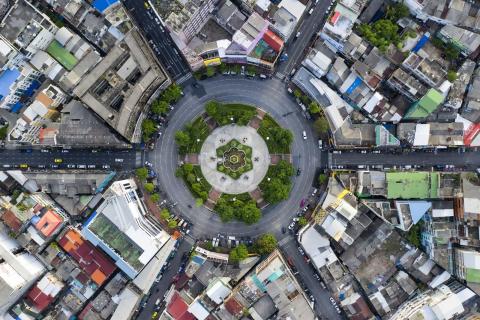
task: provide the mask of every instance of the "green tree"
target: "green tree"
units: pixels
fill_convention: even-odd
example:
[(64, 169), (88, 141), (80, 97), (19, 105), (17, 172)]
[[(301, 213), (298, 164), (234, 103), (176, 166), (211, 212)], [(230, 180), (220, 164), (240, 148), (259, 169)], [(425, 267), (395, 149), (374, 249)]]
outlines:
[(314, 130), (319, 134), (325, 133), (328, 131), (329, 127), (329, 126), (328, 122), (324, 116), (322, 116), (315, 120), (315, 121), (313, 125)]
[(274, 235), (270, 233), (268, 233), (261, 236), (256, 240), (255, 245), (255, 251), (261, 255), (265, 255), (270, 253), (274, 251), (277, 246), (277, 241)]
[(161, 219), (165, 220), (169, 220), (170, 218), (170, 211), (169, 213), (168, 209), (163, 209), (160, 213), (160, 215)]
[(145, 142), (146, 141), (150, 139), (149, 138), (156, 132), (156, 124), (153, 120), (149, 119), (145, 119), (142, 123), (143, 138)]
[(211, 77), (215, 75), (216, 71), (216, 68), (213, 66), (208, 66), (206, 69), (206, 75), (207, 77)]
[(457, 73), (453, 70), (449, 70), (447, 74), (447, 77), (448, 81), (453, 82), (457, 79)]
[(302, 227), (306, 226), (308, 222), (306, 218), (302, 216), (302, 217), (299, 218), (298, 223), (299, 226)]
[(297, 89), (295, 89), (293, 93), (296, 98), (299, 99), (303, 96), (303, 94), (301, 90)]
[(279, 179), (273, 177), (262, 189), (264, 196), (265, 200), (272, 204), (280, 202), (287, 199), (289, 195), (291, 185), (290, 183), (286, 184)]
[(261, 217), (261, 212), (254, 201), (251, 201), (246, 204), (240, 209), (241, 215), (241, 220), (247, 224), (253, 224), (259, 221)]
[(359, 30), (362, 36), (367, 39), (370, 43), (379, 48), (380, 52), (386, 52), (389, 45), (393, 43), (398, 47), (401, 46), (403, 39), (399, 34), (398, 25), (394, 22), (388, 19), (381, 19), (370, 25), (366, 24), (362, 24), (359, 26)]
[(157, 193), (153, 193), (150, 198), (152, 200), (150, 201), (157, 202), (160, 200), (160, 195)]
[(201, 207), (203, 205), (204, 201), (202, 198), (196, 198), (195, 202), (195, 206), (197, 207)]
[(175, 220), (171, 219), (169, 220), (168, 221), (168, 227), (172, 229), (177, 227), (177, 222)]
[(395, 22), (402, 18), (407, 17), (408, 17), (410, 13), (408, 7), (402, 3), (395, 3), (395, 4), (387, 6), (386, 18)]
[(191, 138), (190, 137), (186, 132), (182, 131), (177, 131), (175, 134), (175, 140), (177, 144), (181, 147), (187, 147), (189, 146), (191, 142)]
[(136, 169), (136, 175), (140, 181), (145, 181), (148, 175), (148, 171), (146, 167), (143, 167)]
[(321, 110), (319, 104), (316, 102), (314, 101), (310, 103), (309, 107), (309, 111), (311, 114), (315, 114), (320, 113)]
[(243, 244), (241, 244), (239, 245), (230, 251), (229, 258), (230, 262), (235, 263), (239, 262), (247, 258), (248, 256), (248, 251), (247, 247)]
[(182, 90), (180, 86), (174, 83), (165, 90), (162, 94), (161, 100), (163, 100), (167, 102), (168, 103), (174, 103), (178, 101), (182, 95)]
[(6, 136), (7, 138), (8, 130), (8, 125), (1, 127), (0, 130), (0, 140), (5, 140)]
[(167, 112), (169, 105), (166, 101), (160, 100), (156, 100), (152, 103), (151, 110), (152, 112), (157, 115), (164, 114)]
[(323, 174), (319, 174), (318, 179), (318, 183), (321, 185), (326, 184), (324, 183), (328, 182), (328, 177), (327, 175), (322, 173)]
[(150, 193), (154, 193), (153, 192), (155, 188), (155, 187), (153, 183), (145, 183), (144, 186), (145, 190)]
[(223, 222), (227, 222), (231, 220), (235, 217), (234, 213), (234, 209), (225, 199), (221, 198), (217, 201), (216, 207), (215, 205), (215, 210), (219, 215), (221, 219)]
[(187, 181), (192, 184), (196, 182), (196, 176), (192, 173), (188, 173), (186, 177)]
[(218, 114), (218, 110), (220, 103), (214, 100), (210, 100), (212, 101), (207, 102), (205, 106), (206, 113), (211, 117), (215, 118)]
[(455, 60), (459, 57), (460, 51), (456, 48), (454, 44), (450, 43), (447, 43), (445, 46), (444, 53), (446, 58), (450, 60)]

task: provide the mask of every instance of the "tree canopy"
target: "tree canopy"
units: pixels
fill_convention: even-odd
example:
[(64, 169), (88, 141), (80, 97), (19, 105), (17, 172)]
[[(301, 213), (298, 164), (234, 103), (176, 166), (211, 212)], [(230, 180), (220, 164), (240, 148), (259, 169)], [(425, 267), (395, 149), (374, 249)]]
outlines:
[(255, 251), (261, 255), (265, 255), (270, 253), (274, 251), (277, 245), (277, 241), (274, 235), (270, 233), (266, 233), (258, 238), (255, 243)]
[(329, 127), (329, 125), (327, 119), (323, 116), (322, 116), (315, 120), (315, 121), (313, 125), (314, 130), (319, 134), (325, 133), (328, 131)]
[(153, 120), (149, 119), (145, 119), (142, 123), (142, 127), (143, 137), (144, 141), (145, 141), (149, 140), (152, 135), (156, 132), (156, 124)]
[(154, 114), (160, 115), (161, 114), (165, 114), (168, 110), (169, 105), (168, 102), (161, 100), (156, 100), (152, 103), (151, 110)]
[(379, 48), (380, 52), (385, 52), (391, 43), (395, 44), (399, 48), (403, 40), (399, 33), (399, 27), (394, 21), (387, 19), (381, 19), (371, 24), (362, 24), (359, 26), (359, 30), (362, 36), (363, 36), (373, 45)]
[(174, 83), (175, 84), (170, 85), (162, 94), (161, 99), (162, 100), (168, 103), (174, 103), (178, 101), (182, 95), (182, 90), (180, 86)]
[(157, 202), (160, 200), (160, 195), (157, 193), (153, 193), (150, 198), (152, 200), (150, 201)]
[(155, 188), (155, 187), (153, 183), (145, 183), (144, 187), (147, 192), (152, 193), (153, 193), (153, 192)]
[(320, 113), (321, 110), (319, 104), (316, 102), (314, 101), (310, 103), (309, 107), (309, 111), (311, 114), (315, 114)]
[(6, 126), (4, 126), (0, 128), (0, 140), (4, 140), (7, 136), (8, 132), (8, 125)]
[(386, 17), (386, 18), (395, 22), (402, 18), (407, 17), (408, 17), (410, 13), (408, 7), (404, 4), (399, 2), (392, 5), (387, 6)]
[(229, 256), (229, 258), (230, 262), (234, 263), (239, 262), (247, 258), (248, 256), (248, 251), (247, 247), (243, 244), (241, 244), (231, 250)]
[(139, 180), (144, 181), (145, 181), (148, 175), (148, 171), (147, 168), (143, 167), (136, 169), (136, 174)]

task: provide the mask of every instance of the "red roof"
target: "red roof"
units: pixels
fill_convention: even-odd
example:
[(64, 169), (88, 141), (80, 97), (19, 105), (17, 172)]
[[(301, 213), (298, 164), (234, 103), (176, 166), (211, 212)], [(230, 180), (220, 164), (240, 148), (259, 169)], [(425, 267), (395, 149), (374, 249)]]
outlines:
[(82, 269), (91, 277), (94, 273), (98, 274), (97, 270), (104, 274), (106, 278), (100, 277), (92, 278), (97, 284), (101, 285), (107, 277), (108, 278), (116, 269), (115, 264), (101, 251), (95, 247), (89, 242), (81, 237), (78, 232), (71, 228), (58, 242), (77, 262)]
[(466, 146), (470, 146), (472, 142), (477, 135), (480, 131), (480, 123), (478, 124), (473, 124), (468, 127), (465, 131), (464, 136), (464, 143)]
[(192, 314), (188, 312), (188, 306), (186, 302), (182, 299), (178, 293), (179, 292), (175, 292), (170, 301), (170, 302), (167, 307), (167, 311), (174, 319), (179, 320), (194, 320), (195, 318)]
[(226, 301), (225, 301), (224, 305), (228, 312), (234, 316), (238, 316), (238, 315), (242, 314), (243, 308), (243, 307), (237, 300), (232, 297)]
[(273, 49), (277, 52), (280, 52), (283, 47), (284, 43), (284, 41), (277, 35), (272, 31), (271, 30), (267, 30), (263, 36), (263, 40)]
[(58, 214), (51, 210), (48, 210), (40, 219), (35, 225), (36, 228), (46, 237), (48, 237), (52, 235), (63, 222), (63, 221), (62, 217)]
[(5, 213), (1, 216), (1, 220), (3, 220), (6, 225), (13, 231), (18, 232), (22, 226), (22, 223), (20, 219), (16, 217), (14, 213), (12, 211), (8, 210), (4, 212)]
[(335, 24), (340, 16), (341, 15), (340, 12), (336, 11), (332, 16), (330, 19), (330, 23), (333, 25), (335, 25)]
[(26, 298), (28, 302), (40, 312), (41, 312), (53, 301), (54, 297), (47, 295), (43, 292), (36, 286), (34, 286), (28, 293)]

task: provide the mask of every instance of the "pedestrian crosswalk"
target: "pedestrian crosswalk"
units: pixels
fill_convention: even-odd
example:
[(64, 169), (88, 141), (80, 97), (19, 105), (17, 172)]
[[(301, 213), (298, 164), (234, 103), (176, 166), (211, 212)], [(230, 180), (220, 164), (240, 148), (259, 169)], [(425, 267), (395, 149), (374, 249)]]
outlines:
[(176, 81), (177, 84), (181, 84), (185, 82), (191, 78), (192, 76), (192, 75), (190, 72), (186, 74), (177, 80)]

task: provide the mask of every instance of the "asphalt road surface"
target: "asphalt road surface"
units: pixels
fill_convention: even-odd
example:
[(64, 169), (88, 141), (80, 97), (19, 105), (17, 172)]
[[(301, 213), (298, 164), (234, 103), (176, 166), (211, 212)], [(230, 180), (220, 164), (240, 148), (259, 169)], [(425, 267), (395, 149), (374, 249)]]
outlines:
[[(186, 237), (181, 243), (174, 257), (170, 262), (170, 265), (168, 269), (163, 275), (160, 281), (153, 286), (149, 297), (147, 301), (147, 305), (141, 310), (136, 319), (141, 320), (151, 319), (152, 314), (155, 308), (155, 303), (159, 298), (161, 302), (164, 295), (172, 283), (173, 278), (177, 275), (181, 262), (183, 254), (189, 252), (193, 244), (192, 240)], [(164, 306), (163, 304), (162, 310)]]
[[(209, 237), (217, 233), (222, 233), (234, 236), (254, 236), (271, 231), (279, 236), (282, 226), (287, 226), (291, 217), (295, 215), (303, 198), (310, 194), (313, 189), (312, 185), (316, 169), (320, 161), (320, 153), (317, 142), (313, 137), (310, 123), (303, 117), (301, 110), (286, 90), (284, 85), (279, 79), (261, 80), (256, 80), (233, 76), (229, 77), (220, 76), (200, 82), (201, 88), (195, 89), (191, 87), (185, 88), (185, 97), (175, 107), (161, 141), (157, 141), (155, 151), (147, 153), (147, 158), (153, 165), (157, 172), (161, 187), (168, 195), (171, 201), (179, 203), (175, 209), (193, 223), (192, 235), (196, 238)], [(276, 205), (272, 205), (263, 210), (263, 218), (259, 223), (249, 226), (239, 222), (223, 223), (217, 215), (203, 207), (195, 208), (195, 199), (185, 185), (182, 179), (174, 176), (180, 161), (174, 139), (175, 132), (182, 129), (187, 122), (191, 121), (203, 112), (205, 103), (213, 99), (225, 102), (239, 102), (254, 105), (263, 109), (279, 122), (282, 127), (290, 129), (294, 135), (292, 147), (293, 164), (295, 168), (301, 168), (302, 172), (300, 176), (294, 176), (292, 183), (292, 189), (289, 200)], [(308, 140), (303, 140), (302, 135), (302, 130), (306, 130)]]
[(174, 80), (177, 80), (190, 72), (189, 67), (174, 43), (168, 31), (160, 22), (160, 21), (152, 9), (145, 9), (144, 1), (136, 0), (123, 0), (123, 4), (127, 9), (129, 13), (133, 18), (138, 28), (144, 35), (153, 51), (156, 55), (158, 59), (165, 67)]
[(480, 152), (471, 150), (472, 151), (461, 152), (461, 149), (456, 150), (439, 150), (436, 152), (427, 152), (423, 150), (419, 150), (412, 152), (406, 152), (399, 154), (393, 154), (382, 150), (380, 154), (369, 151), (366, 153), (361, 153), (360, 151), (350, 152), (343, 151), (339, 154), (333, 153), (329, 164), (334, 167), (339, 165), (351, 168), (358, 168), (358, 166), (369, 166), (371, 170), (371, 165), (382, 165), (384, 169), (388, 168), (393, 169), (396, 167), (409, 165), (429, 169), (434, 166), (454, 165), (456, 169), (474, 170), (480, 166)]
[(50, 150), (43, 152), (39, 149), (16, 150), (0, 149), (0, 170), (23, 169), (23, 170), (34, 169), (48, 170), (55, 169), (93, 169), (108, 170), (112, 169), (131, 170), (142, 165), (142, 161), (141, 152), (134, 150), (89, 150), (75, 149), (63, 151), (61, 150)]
[(295, 267), (299, 273), (296, 278), (301, 281), (311, 292), (306, 296), (313, 295), (315, 299), (314, 309), (320, 319), (329, 319), (327, 320), (343, 319), (341, 315), (337, 314), (329, 299), (331, 295), (327, 289), (323, 289), (314, 276), (315, 271), (304, 259), (298, 250), (298, 245), (294, 238), (290, 236), (290, 240), (281, 246), (281, 249), (286, 257), (290, 257)]
[(282, 78), (282, 76), (289, 76), (293, 68), (299, 63), (309, 47), (309, 43), (323, 25), (327, 16), (325, 13), (331, 2), (330, 0), (320, 0), (318, 4), (309, 6), (306, 10), (314, 9), (311, 15), (305, 14), (303, 19), (300, 23), (300, 25), (295, 32), (301, 32), (298, 38), (295, 37), (297, 33), (295, 33), (289, 41), (286, 46), (285, 52), (288, 56), (288, 60), (281, 63), (277, 68), (277, 74)]

